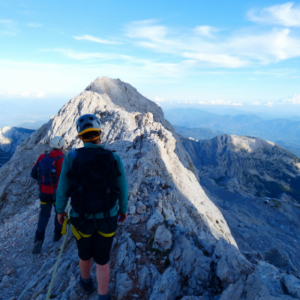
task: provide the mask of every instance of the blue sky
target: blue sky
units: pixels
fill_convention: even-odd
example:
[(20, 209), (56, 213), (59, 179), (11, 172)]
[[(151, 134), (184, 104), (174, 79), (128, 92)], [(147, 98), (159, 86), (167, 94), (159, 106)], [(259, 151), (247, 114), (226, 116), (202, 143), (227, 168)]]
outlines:
[(130, 1), (6, 1), (0, 0), (0, 125), (29, 120), (47, 119), (52, 115), (68, 100), (79, 93), (92, 81), (99, 76), (118, 78), (133, 85), (142, 94), (166, 108), (178, 106), (213, 107), (232, 107), (266, 112), (272, 110), (300, 112), (300, 2), (250, 1)]

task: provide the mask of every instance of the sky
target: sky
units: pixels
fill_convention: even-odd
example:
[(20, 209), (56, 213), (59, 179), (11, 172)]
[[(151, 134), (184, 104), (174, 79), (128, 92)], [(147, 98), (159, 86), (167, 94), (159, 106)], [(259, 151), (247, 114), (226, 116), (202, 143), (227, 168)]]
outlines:
[(81, 92), (94, 80), (100, 76), (119, 78), (135, 87), (142, 94), (167, 109), (175, 107), (191, 107), (217, 109), (230, 108), (268, 113), (273, 112), (295, 114), (300, 114), (300, 1), (286, 2), (264, 0), (242, 1), (238, 0), (206, 1), (197, 0), (177, 1), (140, 1), (136, 0), (118, 1), (42, 1), (32, 0), (22, 1), (0, 1), (0, 127), (17, 124), (25, 121), (46, 120), (58, 111), (64, 103)]

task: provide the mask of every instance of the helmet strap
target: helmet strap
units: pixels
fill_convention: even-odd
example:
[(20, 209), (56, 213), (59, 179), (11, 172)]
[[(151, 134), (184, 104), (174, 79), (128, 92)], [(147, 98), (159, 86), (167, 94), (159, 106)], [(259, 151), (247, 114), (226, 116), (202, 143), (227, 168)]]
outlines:
[(84, 144), (86, 142), (96, 141), (94, 140), (100, 139), (100, 136), (97, 137), (89, 139), (83, 139)]

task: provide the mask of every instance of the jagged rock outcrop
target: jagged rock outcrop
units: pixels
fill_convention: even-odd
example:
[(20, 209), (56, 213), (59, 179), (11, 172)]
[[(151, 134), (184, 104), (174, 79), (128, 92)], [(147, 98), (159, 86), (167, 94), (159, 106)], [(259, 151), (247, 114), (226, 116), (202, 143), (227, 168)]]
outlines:
[[(48, 235), (42, 254), (34, 258), (29, 250), (32, 245), (35, 225), (38, 215), (38, 207), (35, 183), (28, 178), (30, 167), (41, 152), (49, 149), (49, 142), (54, 135), (64, 136), (68, 150), (81, 146), (74, 125), (79, 115), (87, 113), (94, 113), (102, 120), (103, 144), (109, 149), (117, 151), (124, 163), (129, 187), (129, 215), (126, 221), (120, 225), (114, 241), (111, 259), (111, 276), (110, 291), (114, 299), (174, 299), (188, 295), (209, 300), (222, 293), (229, 284), (236, 284), (240, 274), (246, 277), (252, 272), (252, 264), (238, 251), (236, 243), (224, 218), (217, 207), (209, 199), (199, 184), (196, 170), (172, 127), (164, 118), (161, 109), (155, 104), (142, 96), (128, 84), (104, 77), (96, 80), (83, 92), (69, 101), (51, 120), (22, 143), (10, 161), (0, 171), (0, 175), (3, 180), (0, 186), (0, 194), (2, 215), (6, 216), (0, 232), (0, 240), (5, 246), (0, 248), (0, 258), (6, 260), (2, 278), (4, 299), (9, 299), (16, 292), (19, 300), (35, 299), (44, 300), (47, 291), (59, 246), (52, 243)], [(75, 240), (69, 236), (53, 287), (52, 298), (59, 299), (83, 299), (83, 294), (77, 283), (79, 276)], [(10, 250), (9, 240), (14, 238), (14, 244), (22, 246), (22, 257), (16, 257)], [(8, 275), (9, 267), (14, 264), (16, 271)], [(22, 271), (26, 270), (26, 262), (31, 270), (24, 275)], [(295, 293), (295, 283), (290, 286), (291, 293)], [(84, 299), (97, 299), (95, 293)], [(161, 239), (155, 234), (162, 231)], [(218, 249), (223, 249), (221, 258)], [(22, 234), (15, 235), (21, 228)], [(24, 237), (23, 231), (28, 238), (28, 242)]]

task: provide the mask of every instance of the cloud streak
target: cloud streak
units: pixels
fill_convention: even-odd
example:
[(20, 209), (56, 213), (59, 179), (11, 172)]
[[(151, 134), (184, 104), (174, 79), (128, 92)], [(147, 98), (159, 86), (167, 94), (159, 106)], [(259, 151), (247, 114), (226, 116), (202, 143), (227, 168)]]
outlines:
[(279, 25), (289, 27), (300, 27), (300, 6), (295, 7), (293, 2), (286, 3), (265, 8), (260, 11), (250, 10), (248, 14), (249, 19), (254, 22), (265, 24), (274, 25)]
[(15, 35), (17, 33), (17, 29), (16, 24), (13, 20), (5, 19), (0, 19), (0, 34), (9, 35)]
[(111, 44), (109, 45), (117, 44), (121, 44), (121, 42), (108, 40), (92, 36), (88, 35), (84, 35), (82, 36), (73, 36), (73, 38), (80, 41), (84, 40), (98, 43), (105, 44)]
[(27, 91), (18, 91), (13, 89), (6, 92), (0, 92), (0, 94), (2, 97), (9, 98), (31, 98), (31, 99), (35, 98), (40, 99), (38, 98), (43, 98), (45, 97), (45, 93), (46, 92), (42, 91), (36, 93)]
[(224, 106), (242, 106), (244, 105), (240, 102), (224, 101), (226, 100), (220, 99), (216, 99), (218, 100), (203, 101), (199, 101), (198, 104), (203, 105), (208, 105), (221, 106), (219, 105)]
[(300, 56), (300, 38), (298, 32), (294, 32), (287, 28), (279, 29), (273, 28), (259, 32), (252, 30), (242, 30), (227, 34), (225, 33), (216, 35), (217, 29), (209, 26), (199, 26), (193, 29), (188, 29), (181, 31), (158, 24), (156, 20), (147, 20), (145, 21), (133, 22), (125, 26), (125, 36), (131, 39), (132, 42), (139, 46), (158, 53), (170, 54), (179, 59), (188, 58), (194, 60), (196, 66), (201, 67), (224, 68), (239, 68), (256, 65), (267, 65), (273, 63)]
[(33, 27), (36, 28), (44, 26), (40, 23), (37, 23), (32, 22), (25, 24), (29, 27)]

